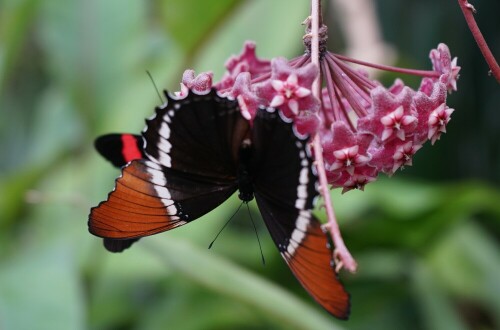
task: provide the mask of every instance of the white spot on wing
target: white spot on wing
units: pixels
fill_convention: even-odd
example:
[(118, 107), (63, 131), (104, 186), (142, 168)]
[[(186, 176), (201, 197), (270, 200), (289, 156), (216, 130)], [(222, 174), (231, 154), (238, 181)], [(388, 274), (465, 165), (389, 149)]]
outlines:
[(290, 238), (299, 244), (300, 244), (305, 237), (305, 233), (301, 231), (297, 230), (294, 230), (292, 233), (292, 237)]
[[(149, 169), (147, 171), (149, 175), (149, 180), (155, 185), (162, 186), (166, 186), (167, 181), (165, 176), (164, 176), (162, 172)], [(167, 198), (171, 198), (169, 197), (164, 197)]]
[(177, 213), (177, 209), (175, 205), (169, 205), (171, 206), (167, 206), (167, 214), (170, 215), (176, 215)]
[(171, 157), (167, 154), (163, 152), (159, 152), (159, 155), (158, 162), (162, 165), (166, 167), (171, 167)]
[(291, 256), (293, 256), (299, 246), (305, 238), (310, 221), (310, 211), (301, 210), (297, 219), (295, 223), (295, 228), (293, 232), (286, 248), (287, 253)]
[(295, 251), (298, 247), (299, 246), (298, 243), (292, 240), (291, 240), (288, 245), (287, 248), (287, 252), (291, 255), (292, 255), (296, 252)]
[(161, 198), (161, 201), (164, 205), (165, 206), (167, 207), (172, 205), (175, 203), (170, 199)]
[(171, 196), (169, 191), (166, 187), (155, 185), (153, 186), (155, 190), (158, 197), (162, 199), (171, 199)]
[(304, 199), (297, 199), (295, 203), (295, 208), (302, 210), (305, 208), (306, 200)]
[(307, 167), (303, 167), (301, 170), (299, 179), (299, 183), (303, 185), (307, 184), (309, 182), (308, 173), (309, 172)]
[(165, 122), (162, 122), (162, 123), (159, 134), (166, 139), (170, 138), (170, 129), (169, 125)]
[(172, 147), (171, 143), (167, 140), (161, 137), (160, 136), (159, 145), (158, 143), (158, 148), (165, 152), (165, 153), (169, 154)]
[(308, 195), (307, 193), (307, 189), (306, 185), (299, 185), (297, 188), (297, 195), (299, 199), (306, 199)]
[(155, 170), (161, 171), (161, 166), (158, 164), (154, 162), (150, 161), (146, 161), (145, 164), (148, 167)]

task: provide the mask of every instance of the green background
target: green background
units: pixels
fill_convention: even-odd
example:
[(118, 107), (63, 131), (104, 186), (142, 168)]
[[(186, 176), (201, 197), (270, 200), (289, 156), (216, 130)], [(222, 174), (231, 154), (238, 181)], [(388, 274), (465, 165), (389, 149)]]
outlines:
[[(214, 71), (216, 80), (220, 79), (226, 58), (240, 51), (244, 40), (256, 40), (259, 57), (296, 56), (302, 52), (303, 19), (309, 14), (308, 1), (275, 0), (161, 1), (107, 0), (0, 0), (0, 329), (429, 329), (500, 329), (500, 144), (500, 86), (487, 74), (488, 70), (468, 30), (456, 1), (409, 0), (381, 0), (376, 3), (384, 38), (397, 49), (399, 66), (429, 69), (428, 50), (445, 41), (462, 67), (459, 90), (448, 98), (449, 106), (456, 109), (446, 135), (433, 147), (427, 145), (415, 156), (414, 165), (390, 179), (384, 177), (366, 187), (366, 192), (332, 193), (346, 242), (360, 265), (357, 275), (340, 274), (352, 297), (352, 314), (348, 323), (333, 319), (310, 299), (283, 264), (261, 221), (258, 225), (267, 265), (262, 266), (256, 239), (247, 213), (242, 211), (209, 251), (207, 245), (239, 204), (235, 198), (191, 225), (143, 240), (121, 255), (105, 252), (100, 240), (88, 234), (86, 223), (89, 209), (107, 196), (118, 173), (92, 149), (93, 138), (107, 132), (139, 132), (159, 100), (144, 70), (149, 70), (160, 87), (176, 91), (184, 68)], [(476, 1), (479, 23), (496, 56), (500, 58), (499, 1)], [(345, 43), (334, 18), (335, 8), (328, 5), (326, 19), (330, 27), (330, 50), (341, 52)], [(404, 77), (407, 83), (417, 88), (419, 79)], [(260, 218), (253, 202), (250, 209), (256, 219)], [(395, 78), (387, 74), (381, 78), (388, 84)]]

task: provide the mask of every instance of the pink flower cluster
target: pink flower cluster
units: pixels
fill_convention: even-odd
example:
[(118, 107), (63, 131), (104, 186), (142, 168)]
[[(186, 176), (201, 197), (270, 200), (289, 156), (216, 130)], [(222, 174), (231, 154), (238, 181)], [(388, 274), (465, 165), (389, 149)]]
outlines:
[[(205, 73), (195, 76), (193, 70), (186, 70), (178, 96), (183, 97), (190, 88), (202, 94), (214, 86), (221, 94), (238, 100), (243, 115), (251, 121), (254, 117), (259, 106), (274, 107), (280, 109), (286, 117), (293, 119), (297, 132), (303, 134), (320, 135), (328, 181), (334, 187), (342, 187), (344, 191), (356, 188), (363, 189), (366, 184), (375, 180), (380, 171), (392, 176), (400, 168), (412, 164), (413, 156), (429, 139), (433, 145), (445, 131), (453, 110), (446, 105), (447, 91), (455, 91), (459, 68), (455, 57), (452, 61), (448, 46), (441, 44), (430, 52), (433, 71), (416, 71), (384, 67), (388, 70), (424, 76), (417, 91), (405, 85), (402, 80), (397, 79), (391, 87), (385, 88), (378, 81), (370, 79), (363, 70), (352, 68), (348, 63), (357, 61), (325, 51), (320, 58), (320, 68), (313, 65), (308, 53), (290, 61), (283, 58), (276, 58), (270, 61), (258, 59), (255, 53), (255, 44), (247, 41), (241, 54), (230, 58), (226, 63), (227, 71), (221, 80), (212, 86), (212, 73)], [(311, 89), (313, 82), (319, 74), (323, 87), (321, 101), (314, 97)]]

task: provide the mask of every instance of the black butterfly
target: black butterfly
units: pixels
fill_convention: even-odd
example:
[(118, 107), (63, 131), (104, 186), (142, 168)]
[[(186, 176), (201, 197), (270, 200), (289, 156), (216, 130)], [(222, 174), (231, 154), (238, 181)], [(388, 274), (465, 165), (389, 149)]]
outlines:
[(238, 190), (241, 201), (248, 202), (255, 198), (266, 225), (281, 254), (296, 277), (313, 298), (330, 313), (339, 318), (348, 318), (350, 307), (349, 296), (334, 271), (331, 251), (328, 247), (328, 240), (311, 211), (314, 199), (317, 195), (317, 180), (310, 153), (308, 138), (299, 136), (295, 131), (291, 122), (275, 108), (259, 108), (252, 125), (241, 114), (237, 102), (218, 95), (215, 89), (204, 95), (199, 95), (191, 91), (184, 99), (175, 99), (165, 93), (167, 100), (147, 122), (141, 136), (113, 134), (96, 139), (96, 149), (116, 166), (125, 165), (113, 191), (109, 194), (108, 199), (92, 209), (89, 218), (89, 232), (103, 238), (106, 248), (113, 252), (121, 252), (142, 237), (169, 230), (194, 220), (214, 209)]

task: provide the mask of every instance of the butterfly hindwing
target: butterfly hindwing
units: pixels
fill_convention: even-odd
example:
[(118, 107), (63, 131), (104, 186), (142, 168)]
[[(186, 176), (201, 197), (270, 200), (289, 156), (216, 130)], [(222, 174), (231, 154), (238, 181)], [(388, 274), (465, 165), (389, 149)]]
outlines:
[(312, 163), (308, 141), (308, 137), (299, 138), (291, 122), (282, 116), (279, 111), (272, 109), (261, 109), (257, 113), (252, 132), (252, 141), (255, 152), (255, 174), (254, 183), (256, 192), (285, 206), (302, 209), (312, 209), (314, 199), (318, 194), (315, 186), (317, 180)]
[(311, 210), (293, 210), (276, 204), (256, 194), (257, 203), (267, 227), (282, 256), (297, 279), (301, 284), (316, 301), (331, 314), (342, 319), (347, 319), (350, 311), (350, 298), (336, 274), (332, 260), (332, 252), (328, 247), (328, 239), (322, 230), (319, 222), (312, 214)]
[(205, 182), (197, 176), (188, 176), (184, 173), (175, 171), (148, 160), (135, 160), (122, 169), (122, 174), (116, 181), (115, 189), (109, 194), (107, 201), (92, 209), (89, 222), (90, 231), (97, 236), (114, 239), (132, 239), (150, 235), (172, 229), (191, 221), (208, 212), (220, 204), (237, 190), (235, 184), (222, 186)]
[(313, 201), (317, 194), (316, 184), (317, 180), (310, 153), (307, 137), (299, 137), (292, 125), (284, 120), (278, 111), (260, 109), (254, 122), (253, 135), (254, 151), (256, 155), (255, 161), (257, 169), (254, 181), (256, 201), (268, 229), (282, 256), (298, 280), (311, 296), (329, 312), (339, 318), (348, 318), (350, 305), (349, 296), (333, 269), (332, 253), (328, 246), (328, 239), (321, 229), (320, 223), (312, 214)]
[[(129, 162), (136, 159), (140, 159), (145, 157), (143, 149), (144, 141), (142, 137), (143, 136), (123, 133), (121, 134), (107, 134), (97, 138), (94, 144), (96, 149), (103, 157), (109, 161), (116, 167), (120, 168)], [(107, 250), (113, 252), (121, 252), (129, 247), (139, 239), (119, 239), (103, 238), (104, 245)]]

